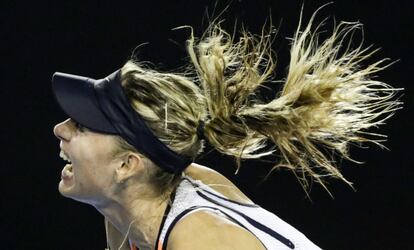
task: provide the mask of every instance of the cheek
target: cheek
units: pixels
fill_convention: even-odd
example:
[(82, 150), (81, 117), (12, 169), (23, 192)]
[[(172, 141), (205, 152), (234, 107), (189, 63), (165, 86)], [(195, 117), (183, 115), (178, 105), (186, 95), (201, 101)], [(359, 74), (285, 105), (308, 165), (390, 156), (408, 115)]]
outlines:
[(78, 181), (82, 181), (84, 180), (88, 181), (92, 181), (97, 178), (96, 177), (99, 172), (99, 169), (103, 167), (102, 166), (103, 162), (100, 159), (99, 155), (98, 155), (94, 152), (92, 150), (87, 149), (83, 150), (79, 150), (76, 155), (76, 159), (72, 159), (73, 167), (73, 171), (75, 176)]
[(79, 168), (75, 168), (78, 166), (74, 166), (74, 172), (79, 181), (84, 185), (87, 185), (91, 187), (94, 186), (98, 188), (102, 188), (106, 187), (111, 184), (112, 179), (111, 166), (107, 160), (105, 155), (94, 155), (97, 157), (86, 157), (81, 165), (79, 165)]
[(92, 142), (87, 143), (83, 143), (79, 144), (76, 151), (75, 164), (78, 163), (79, 165), (83, 165), (87, 167), (84, 168), (92, 170), (103, 163), (106, 157), (105, 156), (105, 152), (100, 148), (98, 143), (90, 143)]
[[(74, 165), (74, 173), (77, 178), (80, 182), (89, 182), (90, 185), (105, 186), (109, 185), (112, 180), (112, 176), (111, 169), (113, 167), (111, 164), (111, 150), (108, 145), (110, 145), (105, 141), (96, 140), (92, 140), (88, 143), (82, 143), (82, 145), (79, 145), (76, 159), (73, 161)], [(83, 185), (88, 185), (88, 183), (83, 183)]]
[[(80, 165), (78, 169), (74, 169), (74, 184), (76, 188), (82, 195), (82, 196), (92, 200), (97, 199), (102, 199), (107, 196), (106, 192), (112, 185), (110, 177), (109, 179), (109, 174), (101, 170), (108, 166), (100, 165), (92, 165), (92, 163), (89, 165)], [(96, 161), (95, 164), (99, 164)]]

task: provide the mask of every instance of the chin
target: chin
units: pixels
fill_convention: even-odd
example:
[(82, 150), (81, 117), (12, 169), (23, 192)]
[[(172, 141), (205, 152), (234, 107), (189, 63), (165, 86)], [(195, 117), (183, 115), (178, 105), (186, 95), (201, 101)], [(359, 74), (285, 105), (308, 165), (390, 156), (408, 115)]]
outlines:
[(73, 193), (73, 188), (72, 186), (68, 186), (62, 179), (59, 183), (58, 188), (59, 191), (62, 196), (69, 198), (73, 198), (74, 192)]
[(73, 183), (70, 185), (63, 180), (62, 179), (59, 183), (58, 189), (61, 195), (67, 198), (69, 198), (79, 202), (91, 205), (94, 205), (94, 199), (88, 195), (85, 194), (81, 192), (77, 189)]
[(59, 183), (58, 188), (59, 191), (62, 196), (76, 200), (76, 201), (85, 202), (79, 189), (72, 180), (70, 181), (66, 181), (62, 179)]

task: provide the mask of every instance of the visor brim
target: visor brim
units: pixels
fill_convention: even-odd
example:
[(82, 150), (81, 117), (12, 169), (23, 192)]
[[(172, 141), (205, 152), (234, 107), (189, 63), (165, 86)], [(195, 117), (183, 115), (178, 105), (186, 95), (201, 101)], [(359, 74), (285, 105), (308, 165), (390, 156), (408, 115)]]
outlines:
[(98, 132), (112, 134), (117, 134), (117, 132), (101, 110), (95, 93), (94, 86), (96, 84), (97, 80), (81, 76), (57, 72), (53, 75), (52, 82), (52, 87), (56, 100), (64, 112), (71, 118), (85, 127)]

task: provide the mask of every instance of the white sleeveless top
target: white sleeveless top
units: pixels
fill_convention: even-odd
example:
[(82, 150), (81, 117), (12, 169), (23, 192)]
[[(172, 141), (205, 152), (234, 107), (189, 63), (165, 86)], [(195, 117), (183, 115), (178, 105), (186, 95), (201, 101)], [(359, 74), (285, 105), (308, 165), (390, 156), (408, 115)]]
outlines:
[(155, 250), (166, 250), (167, 246), (168, 238), (173, 228), (178, 221), (193, 212), (203, 210), (211, 211), (235, 223), (249, 231), (259, 239), (266, 249), (273, 250), (285, 249), (306, 250), (320, 249), (300, 232), (296, 229), (285, 222), (275, 215), (255, 204), (245, 204), (230, 200), (200, 181), (191, 179), (190, 177), (185, 176), (178, 187), (177, 187), (172, 205), (166, 211), (166, 215), (161, 225)]

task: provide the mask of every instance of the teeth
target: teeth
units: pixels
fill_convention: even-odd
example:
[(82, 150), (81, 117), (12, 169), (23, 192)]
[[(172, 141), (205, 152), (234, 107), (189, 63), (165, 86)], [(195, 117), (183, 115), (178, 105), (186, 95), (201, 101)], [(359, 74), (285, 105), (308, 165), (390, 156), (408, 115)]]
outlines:
[(66, 161), (70, 163), (71, 163), (71, 162), (68, 156), (66, 156), (66, 154), (61, 150), (59, 155), (60, 157), (61, 158)]

